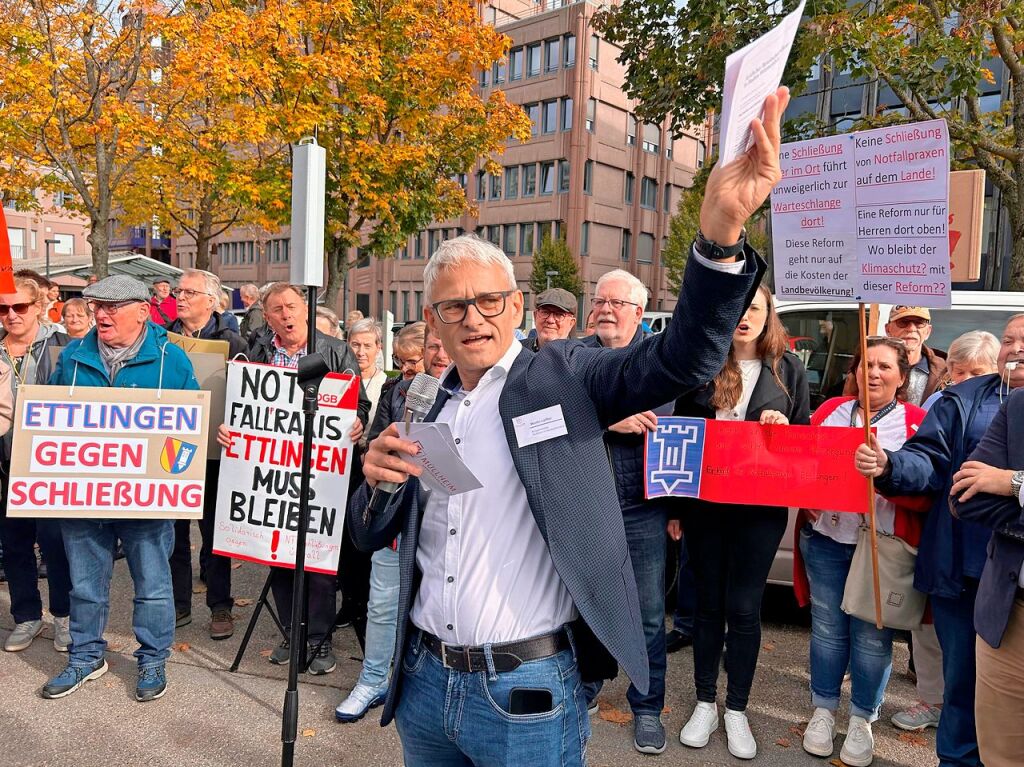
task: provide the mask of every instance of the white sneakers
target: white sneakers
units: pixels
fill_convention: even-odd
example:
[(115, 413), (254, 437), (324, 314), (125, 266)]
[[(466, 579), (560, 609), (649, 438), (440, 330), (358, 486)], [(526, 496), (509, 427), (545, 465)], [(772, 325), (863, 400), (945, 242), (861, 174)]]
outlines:
[(40, 634), (43, 628), (43, 623), (41, 619), (17, 623), (14, 629), (4, 642), (4, 650), (8, 652), (16, 652), (21, 651), (29, 647), (36, 636)]
[[(873, 762), (873, 736), (870, 723), (860, 716), (850, 716), (847, 735), (840, 753), (841, 761), (850, 767), (867, 767)], [(833, 713), (823, 708), (816, 708), (803, 736), (803, 747), (806, 752), (819, 757), (830, 757), (834, 751), (835, 721)]]
[[(680, 733), (680, 743), (693, 748), (702, 748), (708, 744), (711, 736), (719, 727), (719, 718), (716, 704), (712, 703), (698, 702), (689, 720)], [(733, 756), (743, 759), (753, 759), (757, 752), (757, 746), (753, 736), (745, 713), (726, 709), (724, 720), (728, 743), (728, 749)]]
[(846, 739), (841, 750), (840, 757), (843, 762), (851, 767), (867, 767), (872, 763), (874, 742), (870, 723), (860, 716), (851, 716)]
[(698, 702), (689, 720), (680, 733), (680, 742), (684, 745), (694, 748), (703, 748), (709, 741), (711, 734), (719, 728), (719, 718), (717, 712), (717, 707), (715, 703)]

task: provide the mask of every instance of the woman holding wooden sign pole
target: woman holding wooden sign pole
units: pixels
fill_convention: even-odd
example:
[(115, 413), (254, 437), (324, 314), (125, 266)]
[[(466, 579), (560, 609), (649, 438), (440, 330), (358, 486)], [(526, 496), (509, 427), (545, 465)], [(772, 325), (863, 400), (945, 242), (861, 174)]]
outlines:
[[(810, 665), (812, 700), (815, 710), (802, 738), (805, 752), (828, 758), (834, 751), (835, 719), (844, 675), (849, 667), (852, 679), (851, 714), (847, 735), (839, 757), (850, 767), (866, 767), (873, 760), (872, 722), (877, 718), (891, 670), (893, 631), (845, 613), (841, 606), (864, 515), (809, 510), (809, 522), (798, 530), (798, 545), (795, 549), (795, 587), (800, 604), (811, 603)], [(898, 450), (917, 429), (926, 412), (904, 401), (906, 383), (910, 368), (905, 345), (900, 339), (873, 337), (866, 342), (867, 402), (879, 444), (887, 450)], [(926, 500), (915, 507), (898, 498), (875, 497), (875, 520), (879, 534), (894, 535), (914, 547), (920, 539)], [(813, 425), (864, 427), (863, 407), (854, 397), (841, 397), (828, 400), (814, 413)], [(857, 369), (858, 378), (864, 376), (863, 362)]]

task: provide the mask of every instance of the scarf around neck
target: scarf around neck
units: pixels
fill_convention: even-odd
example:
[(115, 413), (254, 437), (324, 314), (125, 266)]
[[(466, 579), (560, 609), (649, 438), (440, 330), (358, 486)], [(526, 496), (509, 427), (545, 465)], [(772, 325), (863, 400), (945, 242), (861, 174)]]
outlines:
[(97, 343), (101, 361), (112, 384), (120, 369), (128, 362), (136, 357), (148, 334), (148, 327), (144, 327), (138, 338), (131, 344), (125, 347), (117, 348), (108, 346), (97, 337)]

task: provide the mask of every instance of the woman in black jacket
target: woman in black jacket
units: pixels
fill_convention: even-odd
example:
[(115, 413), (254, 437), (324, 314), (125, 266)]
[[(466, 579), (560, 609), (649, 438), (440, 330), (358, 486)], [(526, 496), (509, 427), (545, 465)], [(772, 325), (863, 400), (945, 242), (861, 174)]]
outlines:
[[(697, 748), (705, 746), (719, 722), (716, 703), (718, 671), (724, 647), (728, 648), (727, 689), (725, 723), (730, 753), (739, 758), (752, 759), (756, 754), (756, 743), (750, 731), (745, 712), (760, 649), (760, 608), (764, 587), (774, 556), (787, 526), (787, 508), (722, 504), (688, 499), (679, 505), (696, 584), (697, 608), (694, 629), (694, 673), (698, 704), (680, 735), (682, 744)], [(787, 336), (774, 307), (770, 291), (762, 284), (737, 327), (726, 365), (711, 383), (676, 401), (675, 415), (712, 419), (757, 421), (762, 424), (809, 424), (809, 395), (804, 366), (789, 350)]]

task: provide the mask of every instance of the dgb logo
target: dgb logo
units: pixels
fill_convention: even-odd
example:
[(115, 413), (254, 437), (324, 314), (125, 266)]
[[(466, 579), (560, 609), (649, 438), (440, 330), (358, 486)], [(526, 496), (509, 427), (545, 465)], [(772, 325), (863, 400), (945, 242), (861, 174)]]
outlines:
[(187, 470), (196, 454), (197, 446), (174, 438), (168, 437), (161, 452), (160, 461), (163, 470), (171, 474), (179, 474)]

